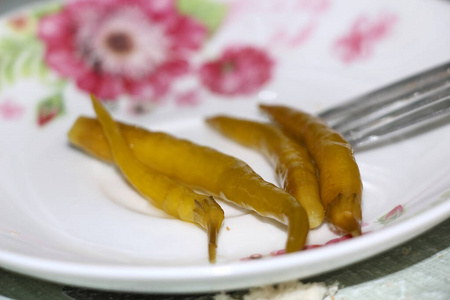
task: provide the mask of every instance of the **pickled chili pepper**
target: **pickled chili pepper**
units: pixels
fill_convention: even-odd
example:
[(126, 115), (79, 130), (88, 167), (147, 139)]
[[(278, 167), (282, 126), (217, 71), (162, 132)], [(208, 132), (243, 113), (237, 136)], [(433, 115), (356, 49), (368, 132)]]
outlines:
[[(119, 123), (121, 129), (137, 158), (146, 165), (166, 175), (183, 183), (197, 188), (254, 211), (260, 215), (274, 219), (288, 225), (288, 237), (286, 245), (286, 252), (293, 252), (303, 249), (309, 229), (308, 219), (305, 210), (292, 195), (270, 183), (265, 181), (244, 162), (234, 157), (222, 153), (212, 148), (199, 145), (163, 132), (153, 132), (136, 126)], [(69, 132), (69, 139), (72, 144), (98, 158), (108, 161), (112, 160), (111, 151), (99, 124), (95, 118), (79, 117)]]
[(356, 237), (361, 234), (361, 224), (362, 214), (361, 209), (362, 183), (358, 166), (353, 155), (353, 150), (349, 143), (337, 132), (328, 126), (324, 121), (319, 118), (298, 110), (289, 107), (279, 106), (260, 105), (260, 108), (266, 113), (287, 132), (293, 135), (299, 142), (304, 143), (317, 166), (319, 175), (320, 195), (326, 211), (326, 217), (332, 227), (337, 231), (345, 234), (349, 233)]
[(195, 223), (206, 229), (208, 236), (208, 252), (210, 262), (215, 262), (216, 257), (217, 239), (224, 217), (224, 213), (222, 209), (212, 197), (199, 194), (187, 187), (174, 181), (168, 177), (152, 169), (145, 165), (136, 158), (128, 143), (122, 134), (119, 127), (99, 101), (93, 96), (91, 96), (93, 106), (109, 145), (115, 162), (123, 174), (130, 183), (137, 190), (148, 200), (156, 206), (171, 215), (185, 221)]
[(305, 147), (299, 144), (287, 135), (279, 128), (271, 124), (248, 120), (240, 119), (228, 116), (216, 116), (207, 119), (206, 122), (215, 129), (224, 135), (242, 145), (256, 150), (263, 154), (275, 169), (279, 181), (283, 188), (296, 198), (305, 209), (309, 219), (310, 229), (320, 225), (324, 218), (324, 208), (320, 198), (318, 181), (315, 166)]

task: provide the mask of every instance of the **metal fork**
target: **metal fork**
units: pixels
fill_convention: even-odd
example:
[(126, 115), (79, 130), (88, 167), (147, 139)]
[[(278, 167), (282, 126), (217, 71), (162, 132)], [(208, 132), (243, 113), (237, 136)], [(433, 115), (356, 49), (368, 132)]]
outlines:
[(422, 128), (431, 127), (441, 123), (450, 123), (450, 62), (425, 71), (348, 101), (340, 105), (322, 112), (318, 115), (331, 126), (342, 134), (346, 140), (355, 148), (365, 147), (391, 139), (395, 136), (407, 134)]

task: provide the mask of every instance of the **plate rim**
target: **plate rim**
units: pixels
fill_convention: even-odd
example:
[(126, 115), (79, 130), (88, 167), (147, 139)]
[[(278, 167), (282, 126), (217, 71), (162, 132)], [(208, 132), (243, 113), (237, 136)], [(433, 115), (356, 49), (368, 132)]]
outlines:
[[(450, 217), (450, 201), (446, 200), (416, 214), (405, 220), (394, 223), (383, 228), (360, 237), (336, 244), (331, 247), (323, 247), (285, 255), (260, 260), (226, 263), (214, 265), (168, 266), (150, 266), (122, 265), (110, 266), (103, 264), (91, 264), (71, 262), (64, 262), (41, 258), (34, 258), (27, 255), (17, 254), (0, 249), (0, 263), (3, 268), (26, 275), (62, 284), (118, 291), (141, 292), (174, 293), (217, 292), (222, 290), (248, 288), (255, 285), (273, 284), (279, 282), (310, 277), (334, 270), (339, 268), (382, 253), (422, 234)], [(324, 257), (333, 256), (334, 262), (326, 267), (314, 267), (324, 261)], [(304, 268), (313, 267), (310, 271), (295, 270), (299, 265)], [(251, 280), (243, 281), (243, 278), (247, 279), (251, 275)]]

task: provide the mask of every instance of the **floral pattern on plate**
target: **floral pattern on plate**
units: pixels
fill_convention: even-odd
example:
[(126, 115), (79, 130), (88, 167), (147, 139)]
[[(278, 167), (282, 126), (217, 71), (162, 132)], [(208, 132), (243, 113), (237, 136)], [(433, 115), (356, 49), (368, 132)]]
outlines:
[[(175, 83), (190, 77), (196, 78), (201, 87), (215, 94), (230, 96), (254, 93), (271, 79), (273, 72), (274, 60), (266, 50), (254, 45), (236, 44), (227, 46), (214, 58), (206, 58), (201, 52), (215, 35), (226, 15), (228, 7), (224, 4), (206, 0), (182, 1), (156, 1), (124, 0), (104, 1), (80, 0), (63, 4), (37, 8), (33, 11), (9, 18), (7, 22), (11, 35), (4, 36), (0, 41), (3, 48), (1, 71), (6, 83), (11, 83), (23, 77), (36, 77), (45, 80), (50, 72), (59, 76), (44, 83), (59, 85), (61, 90), (67, 82), (73, 82), (82, 91), (95, 94), (105, 101), (115, 101), (124, 96), (137, 103), (147, 102), (160, 103), (165, 101)], [(191, 90), (172, 95), (180, 106), (198, 104), (198, 96)], [(39, 125), (46, 123), (39, 121)]]
[[(45, 85), (54, 89), (49, 98), (60, 97), (68, 83), (74, 84), (81, 91), (95, 94), (104, 101), (116, 101), (125, 97), (130, 103), (130, 113), (144, 113), (166, 102), (171, 102), (178, 106), (196, 106), (213, 96), (229, 99), (254, 95), (273, 80), (279, 63), (275, 53), (280, 50), (300, 48), (317, 33), (322, 18), (332, 5), (330, 0), (312, 0), (284, 1), (276, 4), (269, 1), (236, 1), (218, 2), (211, 0), (166, 0), (162, 1), (120, 0), (107, 1), (77, 0), (40, 6), (26, 12), (12, 15), (5, 21), (9, 32), (0, 37), (1, 57), (0, 72), (0, 88), (23, 78), (38, 78)], [(367, 59), (374, 50), (376, 44), (389, 34), (397, 19), (396, 14), (386, 13), (373, 20), (364, 15), (358, 16), (348, 32), (336, 37), (333, 48), (335, 58), (347, 63)], [(211, 46), (222, 32), (232, 26), (238, 26), (236, 30), (243, 30), (246, 25), (242, 20), (252, 14), (270, 17), (273, 11), (288, 16), (298, 14), (299, 21), (291, 24), (275, 21), (258, 41), (240, 41), (228, 42), (219, 47)], [(49, 123), (60, 111), (43, 116), (43, 112), (38, 110), (36, 119), (39, 126)]]
[(399, 217), (405, 212), (404, 207), (403, 205), (399, 205), (395, 207), (390, 211), (389, 212), (378, 219), (378, 222), (384, 225), (388, 224), (393, 221), (397, 219)]

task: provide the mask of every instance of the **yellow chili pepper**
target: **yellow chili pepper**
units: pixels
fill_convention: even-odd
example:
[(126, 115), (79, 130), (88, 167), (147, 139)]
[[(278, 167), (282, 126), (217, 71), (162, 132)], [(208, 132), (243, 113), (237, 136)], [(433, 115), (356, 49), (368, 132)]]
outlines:
[(348, 142), (344, 140), (340, 134), (328, 126), (321, 119), (306, 113), (289, 107), (279, 106), (260, 105), (260, 108), (264, 111), (287, 132), (292, 134), (299, 142), (304, 143), (317, 166), (319, 174), (320, 193), (326, 212), (326, 217), (336, 231), (343, 233), (349, 233), (355, 236), (361, 235), (361, 222), (362, 216), (361, 209), (362, 183), (358, 166), (354, 158), (352, 148)]
[[(209, 147), (202, 146), (183, 139), (177, 138), (169, 134), (161, 132), (152, 132), (132, 125), (120, 124), (121, 129), (137, 158), (146, 165), (162, 173), (183, 183), (203, 190), (211, 194), (219, 196), (242, 207), (250, 209), (263, 216), (272, 218), (288, 225), (288, 237), (286, 245), (286, 252), (293, 252), (303, 249), (309, 229), (308, 219), (305, 211), (292, 195), (270, 183), (265, 181), (244, 162), (234, 157), (222, 153)], [(69, 139), (72, 144), (97, 157), (106, 160), (111, 160), (110, 149), (97, 120), (81, 116), (74, 124), (69, 133)]]
[(306, 149), (288, 136), (279, 128), (271, 124), (225, 116), (216, 116), (207, 119), (206, 122), (224, 135), (245, 146), (256, 150), (262, 153), (274, 167), (279, 181), (283, 188), (296, 198), (305, 209), (308, 216), (310, 228), (318, 227), (324, 219), (324, 208), (319, 195), (319, 186), (315, 166)]
[(210, 262), (215, 262), (217, 243), (217, 237), (224, 218), (224, 213), (222, 209), (212, 197), (199, 194), (184, 185), (175, 182), (165, 175), (153, 170), (138, 160), (135, 156), (126, 140), (123, 136), (119, 127), (99, 101), (93, 96), (91, 96), (93, 106), (108, 142), (115, 162), (129, 182), (148, 200), (164, 211), (184, 221), (196, 223), (207, 230), (209, 242), (208, 249)]

